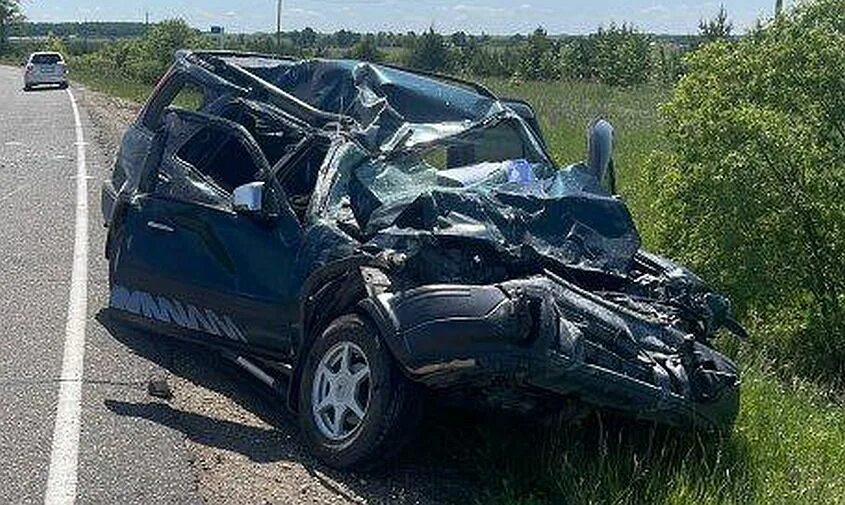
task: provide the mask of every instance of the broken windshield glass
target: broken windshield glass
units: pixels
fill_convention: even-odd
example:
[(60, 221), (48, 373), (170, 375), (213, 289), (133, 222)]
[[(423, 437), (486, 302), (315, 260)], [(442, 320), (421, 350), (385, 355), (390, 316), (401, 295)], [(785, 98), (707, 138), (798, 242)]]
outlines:
[(421, 240), (442, 239), (480, 241), (512, 257), (526, 258), (526, 254), (544, 256), (569, 265), (625, 273), (640, 244), (639, 237), (625, 204), (606, 193), (588, 167), (579, 164), (558, 170), (537, 146), (523, 122), (515, 118), (507, 118), (481, 128), (388, 155), (369, 156), (359, 148), (349, 147), (335, 163), (337, 172), (323, 218), (329, 218), (362, 241), (383, 248), (403, 250), (418, 248)]

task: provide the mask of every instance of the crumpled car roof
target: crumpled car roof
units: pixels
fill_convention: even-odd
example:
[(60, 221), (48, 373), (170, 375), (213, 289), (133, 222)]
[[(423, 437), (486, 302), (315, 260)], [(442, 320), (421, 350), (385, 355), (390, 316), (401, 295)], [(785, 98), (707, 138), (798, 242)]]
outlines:
[[(468, 169), (498, 171), (487, 176), (484, 181), (466, 186), (456, 185), (450, 175), (431, 169), (431, 184), (417, 190), (409, 179), (386, 163), (369, 160), (353, 150), (336, 159), (337, 170), (345, 175), (335, 182), (329, 204), (313, 216), (316, 227), (328, 227), (341, 233), (338, 225), (355, 221), (367, 246), (416, 254), (422, 249), (443, 246), (477, 251), (483, 245), (507, 262), (518, 263), (540, 257), (570, 266), (588, 270), (601, 270), (625, 276), (632, 259), (640, 247), (640, 239), (632, 218), (624, 202), (605, 193), (588, 169), (580, 164), (561, 169), (534, 166), (529, 180), (516, 181), (508, 175), (512, 164), (506, 163)], [(326, 230), (311, 230), (322, 235)]]
[(502, 106), (491, 93), (449, 83), (391, 67), (353, 60), (326, 60), (320, 59), (290, 60), (253, 56), (230, 56), (221, 59), (230, 64), (235, 65), (271, 84), (286, 93), (319, 110), (353, 119), (356, 123), (360, 141), (374, 149), (389, 141), (404, 124), (441, 125), (434, 128), (441, 131), (445, 125), (454, 125), (444, 133), (453, 133), (477, 123), (502, 110)]
[(370, 104), (377, 99), (385, 102), (406, 121), (414, 123), (461, 121), (478, 121), (486, 117), (497, 102), (494, 97), (482, 95), (475, 91), (391, 67), (352, 60), (327, 60), (319, 59), (297, 60), (281, 60), (254, 56), (250, 57), (228, 57), (223, 59), (244, 69), (303, 101), (323, 111), (349, 115), (357, 120), (364, 127), (369, 126), (372, 118), (366, 116), (358, 106)]

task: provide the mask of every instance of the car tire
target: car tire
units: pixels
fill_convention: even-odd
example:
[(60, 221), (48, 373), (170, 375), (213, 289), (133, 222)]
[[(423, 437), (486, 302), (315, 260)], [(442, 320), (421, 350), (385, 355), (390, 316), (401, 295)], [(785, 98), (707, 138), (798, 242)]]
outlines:
[(25, 92), (28, 92), (32, 90), (32, 85), (28, 84), (25, 84), (23, 89), (24, 89)]
[(66, 82), (59, 84), (59, 88), (63, 90), (68, 88), (68, 83)]
[[(372, 323), (357, 315), (345, 315), (332, 322), (314, 342), (305, 361), (299, 394), (299, 419), (304, 438), (315, 455), (332, 468), (366, 470), (398, 453), (416, 432), (422, 414), (422, 399), (419, 387), (403, 376)], [(366, 366), (370, 377), (357, 383), (354, 375), (362, 375)], [(344, 401), (356, 401), (358, 409), (344, 407)]]

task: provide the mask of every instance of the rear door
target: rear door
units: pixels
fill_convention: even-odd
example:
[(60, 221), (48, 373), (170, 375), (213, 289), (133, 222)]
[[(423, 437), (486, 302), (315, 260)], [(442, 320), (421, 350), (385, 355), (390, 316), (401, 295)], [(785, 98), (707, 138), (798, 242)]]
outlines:
[[(120, 237), (119, 257), (115, 262), (112, 306), (158, 322), (201, 333), (223, 345), (248, 348), (275, 357), (287, 354), (298, 313), (298, 289), (294, 284), (294, 263), (302, 238), (300, 225), (285, 200), (282, 190), (270, 174), (269, 164), (249, 133), (237, 124), (215, 117), (183, 111), (170, 112), (156, 141), (161, 143), (161, 161), (156, 171), (154, 189), (138, 194), (129, 205)], [(271, 189), (278, 209), (274, 218), (238, 214), (233, 208), (230, 196), (237, 186), (261, 180)]]

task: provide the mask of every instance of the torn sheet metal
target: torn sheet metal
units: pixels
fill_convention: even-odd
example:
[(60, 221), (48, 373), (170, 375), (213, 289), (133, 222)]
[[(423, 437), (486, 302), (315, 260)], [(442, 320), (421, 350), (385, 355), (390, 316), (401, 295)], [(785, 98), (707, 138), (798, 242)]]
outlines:
[[(294, 369), (319, 331), (334, 318), (353, 311), (368, 314), (406, 375), (432, 388), (525, 410), (565, 400), (670, 424), (715, 427), (731, 424), (738, 410), (739, 372), (732, 362), (714, 349), (710, 341), (721, 328), (744, 334), (731, 315), (730, 303), (689, 271), (645, 251), (627, 205), (608, 191), (603, 170), (610, 160), (560, 167), (549, 157), (530, 105), (500, 100), (479, 85), (349, 60), (291, 60), (242, 53), (181, 53), (163, 86), (187, 78), (204, 90), (199, 114), (158, 107), (154, 96), (126, 137), (103, 206), (108, 212), (112, 284), (230, 317), (243, 338), (219, 340), (216, 344), (262, 363), (281, 363)], [(231, 192), (245, 183), (264, 188), (262, 213), (245, 214), (232, 207)], [(159, 324), (143, 311), (128, 311), (115, 302), (112, 307)], [(214, 332), (205, 331), (191, 339), (208, 339)], [(158, 244), (169, 244), (165, 255)]]

